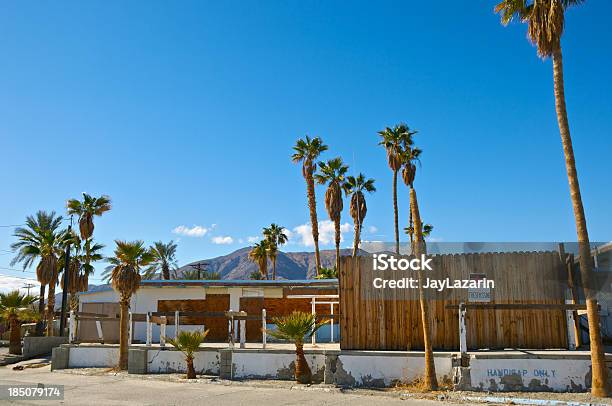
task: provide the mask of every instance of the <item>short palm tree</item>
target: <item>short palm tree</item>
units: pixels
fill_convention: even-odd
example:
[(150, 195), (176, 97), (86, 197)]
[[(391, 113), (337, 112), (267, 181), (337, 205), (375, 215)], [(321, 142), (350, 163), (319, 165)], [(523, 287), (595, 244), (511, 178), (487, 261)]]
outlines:
[(276, 329), (267, 331), (267, 333), (276, 338), (290, 341), (294, 343), (296, 348), (295, 377), (297, 382), (304, 384), (312, 383), (312, 374), (304, 354), (303, 348), (305, 339), (313, 335), (322, 326), (328, 322), (326, 321), (316, 322), (316, 316), (312, 314), (298, 311), (295, 311), (290, 314), (282, 317), (273, 318), (272, 322), (276, 325)]
[(340, 253), (341, 231), (340, 227), (341, 223), (341, 215), (343, 208), (343, 194), (346, 173), (348, 170), (348, 166), (344, 164), (341, 158), (337, 157), (326, 162), (319, 162), (320, 173), (315, 175), (315, 180), (320, 184), (327, 184), (328, 186), (325, 195), (325, 206), (330, 219), (334, 222), (335, 234), (336, 264), (336, 269), (340, 269)]
[(153, 279), (158, 272), (163, 280), (167, 280), (171, 279), (171, 270), (175, 270), (177, 266), (176, 254), (177, 244), (172, 241), (165, 243), (158, 241), (151, 247), (151, 251), (154, 255), (155, 259), (145, 271), (143, 275), (144, 279)]
[(263, 279), (268, 279), (267, 267), (268, 251), (268, 244), (267, 240), (263, 240), (258, 243), (256, 243), (249, 253), (249, 258), (258, 265), (259, 271)]
[(130, 242), (115, 240), (116, 246), (113, 257), (106, 259), (110, 264), (111, 274), (111, 278), (113, 289), (119, 293), (120, 313), (120, 347), (119, 368), (123, 370), (127, 369), (128, 357), (128, 313), (131, 297), (140, 287), (141, 276), (140, 273), (142, 268), (148, 265), (154, 260), (154, 256), (149, 249), (147, 249), (142, 241), (136, 241)]
[(249, 275), (249, 279), (252, 280), (262, 280), (263, 278), (261, 274), (261, 272), (255, 271), (254, 271)]
[[(11, 248), (16, 254), (9, 265), (13, 266), (18, 263), (22, 264), (24, 270), (30, 267), (37, 261), (39, 261), (36, 268), (37, 279), (40, 284), (40, 293), (38, 301), (38, 308), (41, 315), (45, 313), (45, 293), (46, 287), (51, 281), (57, 269), (57, 261), (56, 250), (50, 249), (49, 243), (53, 244), (58, 233), (63, 219), (61, 216), (57, 216), (55, 212), (38, 211), (35, 216), (28, 216), (23, 227), (16, 228), (14, 232), (17, 241), (11, 245)], [(37, 333), (42, 336), (44, 324), (41, 321), (37, 326)], [(54, 298), (54, 291), (52, 297)]]
[(0, 293), (0, 318), (7, 321), (10, 329), (9, 340), (9, 354), (22, 355), (20, 329), (20, 322), (28, 320), (36, 320), (39, 314), (34, 309), (32, 305), (37, 299), (33, 296), (22, 294), (17, 289), (8, 293)]
[(318, 240), (319, 235), (318, 230), (318, 222), (316, 208), (316, 202), (314, 178), (314, 174), (316, 171), (316, 162), (321, 153), (327, 150), (328, 148), (319, 137), (311, 138), (307, 136), (303, 139), (298, 139), (294, 148), (294, 153), (291, 160), (295, 163), (302, 163), (302, 173), (307, 185), (307, 191), (308, 203), (310, 214), (312, 232), (315, 249), (315, 261), (317, 275), (321, 264)]
[[(502, 23), (506, 25), (516, 18), (523, 22), (527, 23), (528, 28), (527, 32), (529, 40), (536, 46), (539, 56), (544, 59), (552, 57), (555, 101), (557, 118), (565, 159), (565, 163), (578, 238), (580, 252), (579, 261), (583, 286), (590, 286), (592, 263), (586, 218), (582, 201), (567, 113), (564, 89), (564, 76), (561, 40), (563, 34), (565, 22), (565, 12), (571, 6), (580, 5), (584, 0), (503, 0), (495, 8), (495, 12), (500, 14)], [(592, 394), (596, 396), (606, 396), (610, 393), (607, 385), (608, 373), (601, 339), (598, 309), (594, 291), (590, 289), (585, 289), (592, 365)]]
[(274, 223), (273, 222), (270, 226), (263, 229), (263, 234), (265, 238), (268, 242), (268, 255), (270, 258), (272, 265), (272, 280), (276, 280), (276, 261), (279, 249), (279, 247), (287, 242), (288, 238), (285, 232), (285, 228)]
[(413, 146), (412, 136), (417, 132), (411, 130), (407, 125), (402, 123), (392, 127), (388, 127), (378, 132), (379, 136), (383, 139), (378, 143), (386, 149), (388, 164), (393, 173), (393, 196), (394, 218), (394, 225), (396, 249), (396, 254), (399, 254), (399, 231), (398, 214), (397, 191), (397, 175), (402, 166), (402, 156), (406, 146)]
[(367, 213), (367, 206), (364, 192), (372, 193), (376, 191), (374, 184), (374, 179), (366, 179), (364, 175), (361, 173), (356, 177), (352, 176), (348, 176), (344, 185), (346, 195), (351, 197), (350, 204), (350, 214), (354, 222), (354, 232), (353, 257), (357, 257), (359, 248), (361, 231), (365, 217)]
[(331, 268), (328, 268), (322, 267), (320, 273), (316, 278), (319, 279), (337, 279), (338, 277), (338, 273), (336, 268), (335, 267)]
[(96, 197), (83, 193), (83, 200), (81, 201), (77, 199), (69, 199), (66, 203), (68, 214), (73, 215), (77, 215), (79, 218), (79, 226), (81, 238), (85, 241), (93, 235), (94, 228), (94, 224), (93, 220), (94, 216), (100, 216), (111, 209), (111, 201), (109, 197), (104, 195), (99, 197)]
[(189, 269), (191, 270), (186, 270), (182, 272), (181, 279), (188, 280), (220, 280), (222, 275), (218, 272), (206, 271), (207, 270), (202, 271), (195, 269)]
[(190, 331), (186, 331), (184, 330), (179, 332), (177, 339), (171, 338), (166, 338), (167, 342), (174, 346), (178, 350), (184, 354), (187, 366), (187, 379), (196, 379), (196, 374), (194, 366), (194, 354), (197, 350), (208, 334), (209, 330), (201, 331), (202, 330)]

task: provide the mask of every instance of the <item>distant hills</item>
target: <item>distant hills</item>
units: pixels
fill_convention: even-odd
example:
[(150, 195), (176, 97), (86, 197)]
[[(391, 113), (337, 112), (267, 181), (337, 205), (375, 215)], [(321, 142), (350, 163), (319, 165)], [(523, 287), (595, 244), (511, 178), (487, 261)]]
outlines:
[[(247, 257), (251, 247), (246, 247), (237, 250), (227, 255), (217, 257), (193, 262), (182, 267), (177, 270), (177, 278), (180, 279), (184, 271), (197, 269), (199, 263), (203, 271), (216, 272), (220, 273), (222, 279), (250, 279), (251, 272), (258, 272), (258, 268), (256, 264)], [(315, 257), (314, 252), (278, 252), (276, 265), (277, 279), (308, 279), (312, 278), (316, 275), (315, 266)], [(335, 250), (320, 250), (322, 267), (334, 267), (335, 259)], [(351, 255), (353, 250), (347, 249), (341, 249), (341, 255)], [(269, 272), (271, 272), (271, 264), (269, 264)]]

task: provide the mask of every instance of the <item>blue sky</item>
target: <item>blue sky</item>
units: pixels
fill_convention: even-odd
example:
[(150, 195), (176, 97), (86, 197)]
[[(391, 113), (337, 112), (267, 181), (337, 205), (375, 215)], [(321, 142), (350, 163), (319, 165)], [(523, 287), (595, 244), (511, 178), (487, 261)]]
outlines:
[[(424, 152), (416, 183), (423, 219), (435, 226), (433, 238), (443, 241), (530, 241), (575, 240), (575, 231), (554, 107), (551, 61), (542, 62), (526, 39), (523, 24), (503, 28), (492, 11), (494, 2), (364, 2), (315, 1), (51, 2), (4, 2), (0, 8), (0, 139), (2, 143), (0, 225), (18, 224), (38, 209), (62, 211), (65, 200), (85, 192), (111, 195), (115, 208), (96, 221), (96, 237), (110, 247), (113, 239), (178, 240), (180, 263), (228, 253), (260, 235), (261, 227), (275, 221), (294, 232), (287, 250), (303, 250), (308, 221), (304, 182), (298, 167), (290, 162), (291, 146), (304, 134), (321, 136), (331, 149), (322, 158), (343, 157), (353, 171), (375, 178), (378, 191), (368, 199), (365, 240), (392, 240), (391, 174), (375, 131), (403, 120), (419, 131), (416, 141)], [(591, 240), (610, 240), (612, 190), (609, 182), (612, 120), (612, 82), (606, 79), (612, 69), (612, 52), (607, 17), (612, 11), (611, 2), (591, 1), (568, 12), (563, 43), (568, 109)], [(34, 276), (9, 270), (12, 228), (0, 227), (0, 275)], [(400, 221), (407, 222), (408, 192), (403, 186), (399, 188)], [(322, 204), (324, 188), (318, 188), (320, 221), (328, 219)], [(172, 231), (181, 226), (200, 236), (179, 235)], [(350, 225), (343, 243), (351, 244)], [(343, 223), (352, 221), (345, 210)]]

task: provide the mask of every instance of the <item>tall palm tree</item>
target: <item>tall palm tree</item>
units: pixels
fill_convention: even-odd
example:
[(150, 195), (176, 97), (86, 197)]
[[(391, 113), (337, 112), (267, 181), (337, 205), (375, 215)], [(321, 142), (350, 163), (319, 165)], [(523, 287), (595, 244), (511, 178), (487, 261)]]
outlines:
[(151, 247), (151, 251), (154, 255), (155, 259), (145, 271), (143, 275), (144, 279), (153, 279), (158, 272), (162, 278), (162, 279), (167, 280), (171, 279), (170, 272), (171, 270), (175, 270), (177, 266), (176, 254), (177, 244), (172, 241), (165, 243), (158, 241)]
[(268, 245), (269, 245), (267, 240), (263, 240), (258, 243), (256, 243), (249, 253), (249, 258), (258, 265), (259, 270), (261, 275), (262, 275), (262, 279), (268, 279), (267, 267), (268, 251)]
[(295, 311), (290, 314), (283, 317), (274, 318), (273, 322), (276, 326), (276, 330), (267, 330), (267, 333), (276, 338), (293, 342), (296, 348), (295, 377), (297, 382), (304, 384), (310, 384), (313, 376), (304, 354), (303, 348), (305, 337), (309, 337), (316, 333), (318, 329), (328, 322), (328, 320), (317, 322), (314, 314), (297, 311)]
[(412, 130), (405, 124), (401, 123), (393, 127), (388, 127), (378, 132), (379, 136), (383, 139), (378, 143), (385, 148), (387, 154), (388, 164), (393, 173), (393, 196), (394, 218), (394, 225), (396, 249), (396, 254), (399, 254), (399, 231), (398, 214), (397, 191), (397, 175), (403, 164), (402, 156), (407, 145), (409, 147), (413, 145), (412, 136), (417, 132)]
[(325, 195), (325, 203), (326, 209), (330, 218), (334, 223), (335, 233), (336, 263), (336, 269), (340, 270), (340, 252), (341, 232), (340, 228), (341, 214), (343, 207), (343, 198), (342, 194), (344, 187), (346, 173), (348, 170), (348, 166), (344, 164), (341, 158), (337, 157), (326, 162), (319, 162), (320, 173), (315, 175), (315, 180), (320, 184), (327, 184), (328, 186)]
[(26, 320), (32, 320), (37, 319), (38, 315), (31, 306), (36, 301), (36, 297), (22, 294), (17, 290), (7, 293), (0, 292), (0, 318), (7, 321), (10, 329), (9, 338), (9, 354), (22, 355), (20, 328), (20, 323)]
[(143, 241), (136, 241), (130, 242), (115, 240), (116, 246), (113, 257), (107, 259), (110, 264), (111, 274), (111, 278), (113, 289), (119, 293), (120, 301), (120, 347), (119, 368), (123, 370), (127, 369), (128, 361), (128, 313), (131, 297), (140, 287), (141, 276), (140, 273), (142, 268), (148, 265), (154, 260), (154, 256), (150, 250), (145, 247)]
[(265, 238), (268, 242), (268, 255), (272, 263), (272, 280), (276, 280), (276, 261), (279, 247), (287, 242), (288, 238), (285, 232), (285, 228), (274, 223), (273, 222), (270, 226), (263, 229), (263, 234)]
[(377, 190), (374, 185), (374, 179), (366, 179), (362, 172), (356, 177), (352, 176), (348, 176), (344, 185), (346, 195), (351, 197), (350, 206), (350, 214), (354, 222), (354, 234), (353, 257), (357, 257), (360, 241), (360, 237), (362, 225), (367, 212), (367, 206), (364, 192), (372, 193)]
[(314, 174), (316, 170), (316, 161), (321, 154), (329, 148), (324, 144), (321, 138), (317, 137), (311, 139), (308, 135), (303, 139), (299, 139), (293, 148), (295, 152), (292, 156), (293, 163), (302, 163), (302, 175), (306, 181), (307, 187), (308, 207), (309, 205), (312, 232), (315, 249), (315, 260), (317, 276), (321, 265), (318, 239), (319, 235), (318, 228), (318, 222), (316, 208), (316, 201), (314, 181)]
[[(401, 156), (403, 168), (402, 169), (402, 178), (406, 186), (412, 187), (416, 173), (416, 164), (421, 162), (419, 157), (423, 151), (412, 146), (407, 146)], [(407, 229), (405, 230), (409, 236), (411, 249), (413, 249), (414, 243), (414, 229), (412, 213), (412, 209), (410, 207), (409, 214), (409, 220)]]
[[(53, 255), (49, 255), (43, 256), (42, 252), (51, 254), (45, 245), (46, 237), (49, 233), (53, 234), (57, 233), (63, 219), (61, 216), (56, 216), (55, 212), (38, 211), (34, 216), (28, 216), (25, 222), (25, 226), (16, 228), (13, 235), (17, 238), (17, 242), (11, 244), (12, 251), (17, 253), (10, 263), (11, 267), (21, 262), (24, 270), (30, 267), (37, 261), (40, 261), (36, 269), (37, 279), (40, 284), (40, 291), (38, 303), (39, 313), (42, 315), (45, 311), (45, 293), (46, 287), (49, 283), (53, 274), (52, 270), (56, 269), (57, 265), (52, 263), (58, 259)], [(42, 321), (37, 324), (37, 334), (42, 335), (44, 326)]]
[(571, 6), (582, 4), (583, 0), (503, 0), (495, 8), (495, 12), (500, 14), (502, 24), (507, 25), (515, 18), (526, 23), (528, 27), (527, 34), (529, 39), (537, 48), (538, 55), (543, 59), (552, 58), (555, 101), (557, 118), (565, 159), (565, 163), (576, 226), (580, 253), (579, 259), (581, 274), (585, 291), (589, 329), (592, 369), (592, 394), (596, 396), (606, 396), (610, 393), (607, 385), (608, 371), (605, 360), (601, 337), (598, 310), (594, 292), (590, 287), (590, 282), (592, 267), (589, 238), (576, 167), (565, 102), (563, 60), (561, 43), (565, 22), (565, 11)]
[(93, 217), (96, 216), (100, 216), (111, 209), (111, 201), (109, 197), (104, 195), (99, 197), (93, 197), (83, 192), (83, 201), (76, 199), (69, 199), (66, 203), (68, 214), (73, 215), (77, 215), (79, 218), (79, 226), (81, 238), (85, 241), (93, 235), (94, 228)]

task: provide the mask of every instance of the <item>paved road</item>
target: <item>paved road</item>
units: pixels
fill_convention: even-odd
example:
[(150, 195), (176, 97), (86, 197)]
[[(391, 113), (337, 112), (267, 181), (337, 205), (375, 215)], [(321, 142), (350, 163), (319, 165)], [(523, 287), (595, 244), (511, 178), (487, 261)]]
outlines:
[[(0, 367), (0, 384), (34, 384), (39, 383), (65, 385), (65, 400), (60, 404), (69, 405), (226, 405), (272, 406), (277, 405), (348, 405), (352, 406), (395, 405), (449, 405), (453, 403), (411, 399), (405, 400), (395, 397), (376, 395), (365, 393), (352, 394), (324, 392), (320, 390), (291, 389), (286, 387), (274, 387), (266, 385), (255, 387), (244, 384), (232, 385), (223, 385), (218, 383), (190, 382), (173, 382), (157, 378), (99, 375), (78, 375), (60, 372), (51, 372), (48, 367), (27, 369), (20, 371), (14, 371), (9, 367)], [(0, 401), (5, 404), (37, 404), (44, 405), (59, 404), (59, 401)]]

